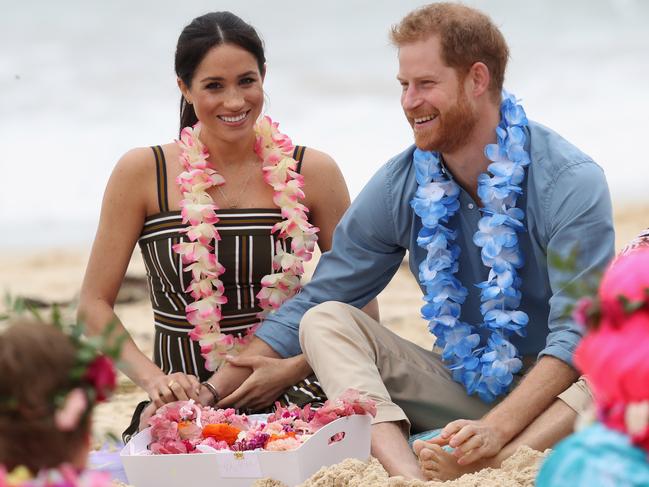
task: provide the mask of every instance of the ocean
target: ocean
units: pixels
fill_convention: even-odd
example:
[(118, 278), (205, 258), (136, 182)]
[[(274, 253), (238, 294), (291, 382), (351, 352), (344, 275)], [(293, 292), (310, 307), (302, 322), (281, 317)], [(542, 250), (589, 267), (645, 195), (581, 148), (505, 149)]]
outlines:
[[(179, 95), (173, 70), (173, 56), (178, 33), (193, 17), (215, 9), (231, 10), (255, 26), (266, 43), (268, 66), (265, 88), (269, 101), (266, 110), (296, 142), (326, 151), (340, 164), (353, 198), (383, 162), (412, 143), (412, 135), (400, 108), (396, 52), (388, 40), (388, 31), (405, 13), (426, 2), (408, 1), (331, 0), (327, 2), (242, 0), (112, 1), (61, 0), (56, 2), (0, 0), (0, 181), (0, 248), (34, 248), (90, 245), (98, 220), (103, 190), (116, 160), (131, 147), (166, 143), (177, 135)], [(467, 1), (488, 13), (502, 29), (512, 51), (505, 87), (522, 99), (529, 117), (556, 130), (592, 157), (605, 169), (615, 206), (648, 202), (649, 162), (643, 141), (647, 131), (649, 62), (649, 2), (641, 0), (547, 0), (539, 3), (509, 0)]]

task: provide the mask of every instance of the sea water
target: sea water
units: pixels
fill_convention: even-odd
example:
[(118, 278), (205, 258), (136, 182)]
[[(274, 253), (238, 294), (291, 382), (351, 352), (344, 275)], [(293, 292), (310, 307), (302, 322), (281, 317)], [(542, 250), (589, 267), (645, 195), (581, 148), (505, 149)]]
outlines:
[[(331, 0), (326, 2), (249, 0), (113, 1), (62, 0), (55, 2), (0, 0), (0, 247), (85, 246), (92, 240), (98, 219), (103, 191), (114, 164), (129, 148), (165, 143), (177, 136), (179, 94), (173, 69), (173, 53), (179, 32), (193, 17), (215, 9), (230, 9), (255, 26), (266, 42), (268, 65), (265, 87), (269, 102), (266, 110), (297, 143), (327, 151), (339, 163), (353, 198), (379, 166), (412, 143), (412, 135), (400, 108), (396, 52), (387, 39), (390, 26), (423, 1)], [(594, 158), (604, 168), (616, 205), (648, 201), (649, 166), (646, 146), (649, 64), (649, 2), (638, 0), (548, 0), (536, 3), (510, 0), (468, 1), (491, 15), (505, 35), (512, 51), (505, 87), (522, 99), (529, 117), (554, 129)]]

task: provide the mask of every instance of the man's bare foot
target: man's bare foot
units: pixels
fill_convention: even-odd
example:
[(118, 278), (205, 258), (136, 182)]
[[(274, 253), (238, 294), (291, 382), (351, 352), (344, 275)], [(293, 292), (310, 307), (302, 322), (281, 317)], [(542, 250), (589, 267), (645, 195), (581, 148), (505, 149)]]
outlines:
[(467, 465), (459, 465), (457, 462), (457, 457), (452, 453), (445, 450), (440, 446), (435, 444), (430, 444), (420, 450), (419, 457), (422, 472), (428, 480), (436, 480), (443, 481), (456, 479), (465, 474), (469, 473), (473, 473), (486, 467), (495, 466), (495, 459), (486, 459), (477, 461)]

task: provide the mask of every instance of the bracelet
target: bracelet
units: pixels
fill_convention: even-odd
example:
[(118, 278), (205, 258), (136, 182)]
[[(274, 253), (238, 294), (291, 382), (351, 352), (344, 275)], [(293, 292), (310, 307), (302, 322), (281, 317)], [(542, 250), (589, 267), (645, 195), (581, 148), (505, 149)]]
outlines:
[(214, 404), (217, 404), (220, 400), (221, 398), (214, 385), (207, 381), (203, 381), (205, 382), (201, 382), (201, 385), (207, 388), (209, 392), (210, 392), (214, 399)]

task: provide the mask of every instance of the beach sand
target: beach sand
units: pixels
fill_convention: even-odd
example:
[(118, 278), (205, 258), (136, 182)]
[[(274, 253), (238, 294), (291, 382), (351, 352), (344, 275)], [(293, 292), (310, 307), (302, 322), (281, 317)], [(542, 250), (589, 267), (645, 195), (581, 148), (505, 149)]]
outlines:
[[(43, 249), (38, 251), (5, 251), (0, 259), (0, 290), (46, 302), (74, 303), (77, 298), (88, 256), (88, 249)], [(398, 334), (426, 348), (432, 345), (433, 339), (419, 316), (421, 293), (407, 266), (403, 264), (388, 287), (379, 296), (380, 310), (383, 323)], [(152, 356), (153, 333), (152, 314), (142, 278), (145, 274), (139, 251), (136, 249), (127, 273), (128, 281), (120, 293), (116, 311), (136, 342), (147, 355)], [(94, 417), (94, 435), (99, 442), (108, 432), (118, 436), (129, 422), (135, 405), (146, 397), (125, 377), (120, 375), (118, 391), (109, 403), (98, 405)], [(537, 460), (544, 455), (527, 449), (518, 452), (501, 470), (488, 470), (464, 478), (448, 485), (464, 486), (483, 485), (516, 486), (533, 485)], [(378, 463), (361, 464), (348, 462), (319, 473), (307, 485), (315, 486), (334, 485), (387, 485), (391, 486), (422, 485), (397, 479), (388, 479)], [(615, 214), (618, 250), (638, 233), (649, 225), (649, 203), (618, 209)], [(368, 483), (369, 478), (375, 479)]]

